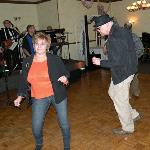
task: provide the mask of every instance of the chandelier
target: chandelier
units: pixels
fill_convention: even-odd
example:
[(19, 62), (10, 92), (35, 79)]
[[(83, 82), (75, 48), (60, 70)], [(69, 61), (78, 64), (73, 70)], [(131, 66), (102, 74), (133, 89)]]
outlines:
[(133, 11), (142, 10), (149, 9), (150, 7), (150, 3), (146, 3), (148, 2), (145, 0), (136, 0), (138, 1), (131, 3), (133, 4), (129, 6), (128, 5), (126, 9), (131, 12)]

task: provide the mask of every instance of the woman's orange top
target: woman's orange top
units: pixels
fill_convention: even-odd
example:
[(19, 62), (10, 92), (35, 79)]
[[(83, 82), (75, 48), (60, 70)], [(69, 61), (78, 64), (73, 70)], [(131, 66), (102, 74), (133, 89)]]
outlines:
[(34, 60), (29, 71), (27, 80), (31, 85), (31, 97), (33, 97), (37, 99), (39, 99), (54, 95), (54, 94), (51, 82), (49, 77), (48, 70), (48, 66), (47, 61), (41, 62), (34, 62)]

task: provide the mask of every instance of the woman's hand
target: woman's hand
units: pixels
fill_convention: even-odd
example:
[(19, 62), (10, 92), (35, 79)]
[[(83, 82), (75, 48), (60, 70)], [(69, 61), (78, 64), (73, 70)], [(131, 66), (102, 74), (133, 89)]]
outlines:
[(63, 83), (64, 85), (68, 85), (69, 81), (68, 83), (68, 80), (66, 76), (62, 76), (57, 80)]
[(0, 53), (3, 53), (4, 50), (1, 46), (0, 49)]
[(22, 97), (20, 96), (18, 96), (17, 99), (14, 100), (14, 105), (17, 107), (19, 107), (22, 100)]
[(100, 58), (93, 57), (92, 60), (93, 64), (96, 65), (100, 65)]

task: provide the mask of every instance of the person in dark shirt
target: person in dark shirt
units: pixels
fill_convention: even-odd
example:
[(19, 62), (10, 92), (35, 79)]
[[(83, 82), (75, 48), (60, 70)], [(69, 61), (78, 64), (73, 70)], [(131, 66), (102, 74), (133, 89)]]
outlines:
[(108, 15), (107, 14), (99, 16), (93, 18), (93, 22), (94, 20), (98, 32), (100, 32), (101, 36), (109, 35), (108, 36), (108, 41), (107, 39), (106, 45), (108, 56), (108, 60), (102, 60), (99, 58), (93, 57), (92, 62), (93, 60), (93, 64), (97, 65), (101, 65), (102, 67), (106, 67), (110, 68), (112, 77), (111, 80), (110, 86), (108, 92), (114, 104), (116, 111), (118, 114), (121, 125), (121, 128), (119, 128), (113, 129), (113, 133), (121, 135), (130, 134), (134, 132), (134, 121), (136, 121), (141, 118), (140, 117), (139, 113), (134, 109), (133, 110), (129, 102), (129, 92), (130, 84), (133, 79), (134, 76), (137, 71), (137, 58), (135, 49), (134, 44), (131, 33), (113, 22), (112, 18)]
[(54, 30), (53, 30), (52, 26), (48, 26), (47, 29), (46, 33), (49, 35), (50, 35), (51, 41), (51, 43), (57, 43), (56, 35)]
[(50, 36), (51, 40), (51, 45), (49, 50), (52, 51), (53, 54), (56, 55), (57, 55), (58, 50), (57, 46), (58, 46), (57, 38), (55, 32), (52, 27), (53, 26), (48, 26), (47, 29), (46, 34), (48, 34)]
[[(132, 32), (132, 24), (130, 23), (125, 23), (124, 25), (125, 29), (129, 30), (130, 33), (131, 31), (132, 37), (135, 45), (136, 55), (137, 53), (137, 58), (139, 59), (143, 56), (144, 52), (144, 49), (143, 44), (141, 40), (136, 34)], [(138, 97), (140, 94), (140, 89), (138, 77), (138, 73), (136, 73), (131, 83), (130, 88), (131, 93), (130, 97), (134, 96)]]
[(26, 56), (27, 57), (33, 55), (34, 55), (34, 50), (32, 42), (32, 38), (34, 35), (36, 31), (34, 25), (28, 25), (27, 28), (27, 32), (24, 38), (23, 39), (22, 47), (23, 51)]
[(1, 35), (0, 36), (0, 66), (3, 65), (4, 61), (4, 53), (3, 52), (4, 50), (2, 46)]
[(18, 43), (19, 35), (18, 31), (13, 28), (14, 27), (10, 20), (4, 20), (3, 22), (4, 28), (1, 29), (1, 34), (0, 32), (1, 38), (1, 40), (3, 44), (2, 45), (5, 50), (4, 52), (4, 56), (6, 60), (6, 65), (7, 63), (8, 68), (10, 71), (11, 72), (17, 67), (15, 66), (19, 66), (21, 64), (20, 55), (19, 47)]

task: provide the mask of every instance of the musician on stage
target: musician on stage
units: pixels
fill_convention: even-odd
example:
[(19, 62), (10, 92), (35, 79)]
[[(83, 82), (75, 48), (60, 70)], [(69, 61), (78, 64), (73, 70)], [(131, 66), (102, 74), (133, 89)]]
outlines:
[(2, 47), (1, 34), (0, 36), (0, 65), (2, 65), (3, 61), (3, 53), (4, 49)]
[(4, 56), (6, 60), (6, 65), (7, 63), (8, 68), (10, 71), (11, 72), (18, 66), (20, 65), (20, 57), (18, 41), (19, 35), (18, 31), (13, 28), (14, 27), (10, 20), (4, 20), (3, 22), (4, 28), (2, 28), (0, 32), (2, 44), (4, 48)]
[(24, 38), (23, 39), (22, 48), (24, 53), (26, 57), (28, 57), (32, 55), (34, 55), (35, 51), (34, 53), (34, 50), (32, 42), (32, 38), (34, 35), (36, 31), (35, 26), (33, 25), (28, 25), (26, 29), (27, 31), (27, 32)]
[(47, 29), (46, 33), (50, 36), (51, 40), (51, 45), (49, 50), (51, 51), (52, 49), (53, 54), (56, 55), (57, 55), (58, 49), (60, 48), (57, 48), (58, 44), (56, 35), (52, 27), (53, 26), (48, 26)]
[(0, 67), (3, 63), (3, 50), (1, 40), (1, 35), (0, 37)]
[[(1, 35), (0, 33), (0, 52), (2, 52), (2, 44)], [(0, 32), (1, 33), (1, 30)]]

